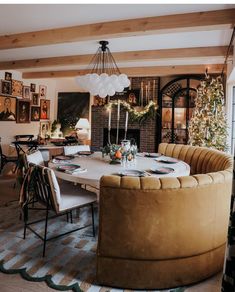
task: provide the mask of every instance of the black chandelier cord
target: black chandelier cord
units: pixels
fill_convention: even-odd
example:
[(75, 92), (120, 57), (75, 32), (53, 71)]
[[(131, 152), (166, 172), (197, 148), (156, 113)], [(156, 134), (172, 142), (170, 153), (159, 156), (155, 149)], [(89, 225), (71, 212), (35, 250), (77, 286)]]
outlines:
[(226, 67), (227, 62), (232, 46), (235, 35), (235, 27), (234, 25), (232, 35), (230, 41), (229, 46), (228, 44), (227, 52), (225, 58), (225, 59), (221, 73), (221, 77), (225, 76), (224, 75), (225, 65)]
[(116, 69), (120, 75), (121, 73), (118, 67), (114, 58), (109, 49), (110, 48), (107, 48), (108, 52), (109, 53), (111, 58), (114, 65), (114, 69), (115, 67)]
[(90, 68), (91, 72), (89, 73), (95, 73), (99, 74), (106, 73), (109, 75), (115, 74), (117, 75), (121, 74), (121, 73), (112, 54), (107, 46), (108, 42), (106, 41), (100, 41), (101, 45), (93, 56), (88, 66), (88, 70)]
[(95, 69), (97, 62), (98, 57), (99, 59), (99, 47), (98, 49), (94, 55), (93, 56), (88, 66), (89, 69), (91, 66), (92, 70), (92, 74)]

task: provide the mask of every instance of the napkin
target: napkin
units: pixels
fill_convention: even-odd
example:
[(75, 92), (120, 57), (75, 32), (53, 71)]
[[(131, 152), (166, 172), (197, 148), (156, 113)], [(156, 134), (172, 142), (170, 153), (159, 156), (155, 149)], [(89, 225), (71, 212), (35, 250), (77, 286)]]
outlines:
[(54, 158), (52, 161), (52, 163), (57, 164), (66, 164), (71, 163), (71, 160), (58, 160)]
[(75, 174), (87, 172), (87, 169), (83, 168), (80, 168), (76, 169), (72, 171), (66, 171), (66, 173), (71, 174)]

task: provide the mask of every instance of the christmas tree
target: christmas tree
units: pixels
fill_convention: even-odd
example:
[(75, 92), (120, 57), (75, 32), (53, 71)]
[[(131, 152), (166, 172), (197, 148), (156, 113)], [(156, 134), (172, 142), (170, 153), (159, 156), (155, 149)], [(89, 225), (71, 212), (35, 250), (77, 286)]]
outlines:
[(197, 91), (197, 96), (195, 100), (195, 108), (191, 119), (189, 125), (189, 144), (196, 146), (202, 146), (212, 148), (223, 151), (227, 150), (227, 145), (226, 141), (227, 135), (227, 125), (225, 113), (224, 108), (224, 93), (221, 78), (211, 79), (207, 76), (205, 80), (201, 81), (201, 83)]

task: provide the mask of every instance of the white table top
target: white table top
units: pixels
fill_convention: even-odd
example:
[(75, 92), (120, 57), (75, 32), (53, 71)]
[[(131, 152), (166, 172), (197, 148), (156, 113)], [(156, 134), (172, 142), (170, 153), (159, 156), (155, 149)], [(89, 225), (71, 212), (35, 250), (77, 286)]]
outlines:
[(55, 175), (59, 178), (65, 180), (77, 183), (89, 185), (98, 189), (99, 188), (100, 178), (104, 175), (108, 175), (117, 174), (121, 171), (128, 169), (134, 169), (144, 171), (150, 171), (151, 168), (164, 167), (169, 167), (174, 169), (175, 171), (169, 174), (160, 175), (156, 174), (152, 175), (152, 176), (160, 178), (161, 177), (169, 177), (188, 176), (190, 173), (190, 169), (189, 165), (182, 161), (174, 164), (168, 164), (156, 162), (153, 158), (144, 157), (138, 156), (136, 160), (136, 164), (128, 168), (124, 168), (121, 164), (109, 164), (110, 159), (109, 156), (105, 156), (105, 158), (102, 158), (102, 152), (96, 152), (89, 156), (84, 156), (76, 157), (69, 163), (75, 164), (79, 164), (83, 168), (87, 169), (87, 172), (70, 174), (56, 170), (57, 166), (62, 164), (55, 164), (51, 162), (49, 163), (49, 167), (55, 171)]
[(64, 147), (65, 146), (60, 145), (62, 146), (57, 146), (53, 144), (49, 144), (51, 145), (40, 145), (38, 146), (38, 150), (41, 151), (55, 149), (60, 149)]

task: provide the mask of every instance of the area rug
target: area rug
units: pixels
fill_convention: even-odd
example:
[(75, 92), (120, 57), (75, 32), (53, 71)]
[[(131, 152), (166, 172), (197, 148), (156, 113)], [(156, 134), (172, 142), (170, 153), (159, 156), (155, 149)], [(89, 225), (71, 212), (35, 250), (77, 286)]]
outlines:
[[(45, 281), (49, 287), (62, 291), (87, 291), (94, 292), (98, 291), (102, 292), (109, 291), (122, 291), (124, 290), (98, 286), (95, 280), (97, 238), (92, 237), (92, 229), (89, 227), (66, 236), (59, 239), (47, 242), (46, 257), (42, 259), (42, 241), (35, 236), (32, 232), (28, 230), (26, 240), (23, 239), (23, 222), (19, 220), (20, 211), (17, 202), (10, 202), (0, 206), (0, 270), (5, 273), (20, 273), (23, 278), (30, 281)], [(74, 228), (75, 224), (83, 225), (91, 222), (90, 208), (82, 208), (78, 214), (74, 214), (74, 224), (66, 222), (66, 216), (62, 216), (49, 221), (49, 236), (54, 235), (59, 231), (65, 231)], [(35, 230), (43, 233), (43, 222), (34, 225)], [(183, 287), (178, 289), (172, 289), (166, 291), (184, 291)], [(42, 211), (37, 211), (37, 216), (40, 217)], [(97, 221), (97, 208), (96, 210), (96, 223)]]

